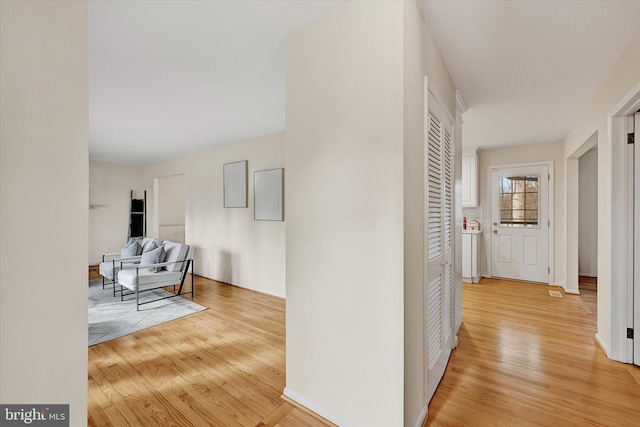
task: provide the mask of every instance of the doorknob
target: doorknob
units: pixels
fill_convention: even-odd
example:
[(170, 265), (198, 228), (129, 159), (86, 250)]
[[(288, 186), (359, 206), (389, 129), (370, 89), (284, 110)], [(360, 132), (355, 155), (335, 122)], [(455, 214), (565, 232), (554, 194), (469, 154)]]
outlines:
[(494, 235), (495, 234), (498, 234), (498, 231), (497, 230), (493, 230)]

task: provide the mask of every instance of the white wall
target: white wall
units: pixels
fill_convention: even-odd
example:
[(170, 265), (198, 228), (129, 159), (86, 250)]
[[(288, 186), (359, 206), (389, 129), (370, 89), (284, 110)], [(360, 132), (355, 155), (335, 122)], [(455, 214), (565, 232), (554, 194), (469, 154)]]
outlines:
[[(612, 299), (613, 294), (626, 296), (626, 290), (621, 293), (618, 287), (623, 287), (625, 283), (616, 283), (615, 288), (612, 284), (614, 258), (611, 256), (615, 246), (622, 243), (614, 240), (612, 226), (615, 218), (612, 208), (616, 202), (614, 196), (620, 188), (619, 183), (614, 184), (614, 161), (619, 161), (613, 157), (614, 150), (608, 138), (608, 118), (616, 104), (640, 81), (640, 34), (639, 32), (629, 44), (614, 67), (586, 106), (579, 115), (564, 141), (564, 157), (569, 160), (579, 151), (592, 135), (597, 134), (598, 152), (598, 285), (598, 329), (597, 338), (611, 356), (612, 332), (622, 335), (622, 329), (620, 315), (622, 307), (617, 297)], [(577, 263), (578, 255), (577, 248), (567, 251), (567, 264)], [(578, 219), (577, 213), (567, 218), (567, 223), (575, 223)], [(566, 188), (568, 193), (578, 191), (569, 181)], [(623, 347), (625, 339), (617, 338), (617, 347)], [(624, 349), (618, 348), (615, 352), (624, 352)]]
[(481, 274), (488, 275), (490, 270), (489, 266), (491, 247), (491, 196), (488, 191), (487, 176), (488, 166), (554, 160), (554, 175), (552, 184), (554, 191), (554, 215), (552, 219), (555, 225), (554, 265), (555, 273), (553, 280), (556, 285), (563, 286), (565, 275), (565, 263), (564, 259), (565, 237), (563, 229), (565, 214), (565, 194), (564, 190), (565, 176), (565, 167), (563, 155), (563, 146), (561, 142), (551, 142), (485, 150), (480, 150), (478, 154), (479, 168), (479, 198), (482, 209), (482, 221), (481, 228), (483, 232), (479, 247)]
[(142, 199), (144, 188), (141, 187), (142, 177), (142, 171), (140, 167), (92, 160), (89, 163), (89, 199), (94, 208), (89, 210), (89, 246), (88, 261), (91, 266), (100, 262), (103, 253), (119, 252), (127, 240), (129, 224), (129, 215), (131, 204), (131, 191), (134, 190), (134, 197)]
[(287, 380), (286, 395), (342, 425), (374, 426), (398, 426), (403, 424), (403, 323), (403, 269), (403, 2), (359, 1), (349, 3), (287, 38), (286, 124), (287, 296)]
[(86, 2), (1, 1), (0, 6), (0, 123), (0, 281), (0, 401), (4, 404), (70, 404), (71, 426), (87, 425), (87, 269), (88, 213), (88, 43)]
[[(424, 75), (428, 76), (430, 84), (438, 90), (451, 114), (455, 116), (455, 88), (415, 1), (404, 2), (404, 281), (405, 285), (404, 294), (405, 325), (404, 336), (404, 358), (405, 362), (404, 381), (405, 405), (404, 425), (415, 426), (424, 409), (425, 383), (424, 362), (425, 358), (424, 303), (423, 293), (424, 283), (424, 98)], [(459, 172), (461, 167), (461, 156), (457, 156), (456, 165)], [(461, 275), (457, 291), (461, 300)]]
[(578, 238), (579, 246), (578, 250), (579, 254), (578, 265), (580, 274), (597, 277), (597, 248), (598, 188), (598, 154), (597, 149), (587, 151), (584, 155), (579, 158), (579, 201), (578, 205), (579, 213), (579, 234)]
[[(219, 147), (160, 163), (143, 167), (143, 188), (153, 188), (154, 179), (184, 174), (185, 242), (196, 246), (195, 261), (195, 274), (280, 297), (285, 297), (285, 222), (263, 221), (254, 221), (253, 198), (253, 171), (284, 167), (284, 131), (271, 134)], [(248, 208), (223, 208), (223, 164), (248, 159)], [(148, 192), (148, 230), (156, 230), (153, 192)], [(288, 178), (288, 173), (285, 169), (285, 182)]]

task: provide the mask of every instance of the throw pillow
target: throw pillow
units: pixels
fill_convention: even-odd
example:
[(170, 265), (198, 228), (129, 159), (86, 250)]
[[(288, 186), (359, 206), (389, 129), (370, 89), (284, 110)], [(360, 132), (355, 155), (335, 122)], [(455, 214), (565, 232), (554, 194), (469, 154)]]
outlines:
[(149, 240), (145, 241), (142, 247), (142, 252), (143, 254), (149, 251), (156, 249), (158, 246), (155, 241), (156, 240)]
[[(149, 265), (157, 264), (163, 262), (164, 262), (165, 254), (164, 247), (160, 245), (160, 247), (143, 253), (141, 259), (140, 266), (143, 267)], [(151, 272), (157, 272), (163, 269), (165, 267), (152, 267), (147, 269)]]
[(132, 241), (131, 241), (124, 246), (121, 251), (121, 258), (129, 258), (134, 257), (139, 255), (140, 247), (139, 242), (136, 240)]

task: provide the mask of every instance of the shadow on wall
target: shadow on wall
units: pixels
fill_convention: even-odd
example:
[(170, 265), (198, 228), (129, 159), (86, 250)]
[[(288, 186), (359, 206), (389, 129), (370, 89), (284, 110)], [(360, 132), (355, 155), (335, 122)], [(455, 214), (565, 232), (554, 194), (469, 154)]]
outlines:
[(237, 271), (239, 264), (239, 259), (238, 255), (225, 251), (221, 251), (219, 255), (219, 263), (218, 268), (219, 276), (219, 280), (225, 283), (235, 284), (235, 279), (237, 279), (236, 271)]

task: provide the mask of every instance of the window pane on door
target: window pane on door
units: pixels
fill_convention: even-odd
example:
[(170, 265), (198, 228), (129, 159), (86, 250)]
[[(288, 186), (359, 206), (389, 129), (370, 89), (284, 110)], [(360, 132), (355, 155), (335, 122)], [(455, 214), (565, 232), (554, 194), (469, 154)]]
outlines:
[(534, 227), (538, 227), (539, 205), (539, 175), (532, 175), (530, 176), (521, 176), (501, 177), (499, 185), (500, 195), (501, 226)]

